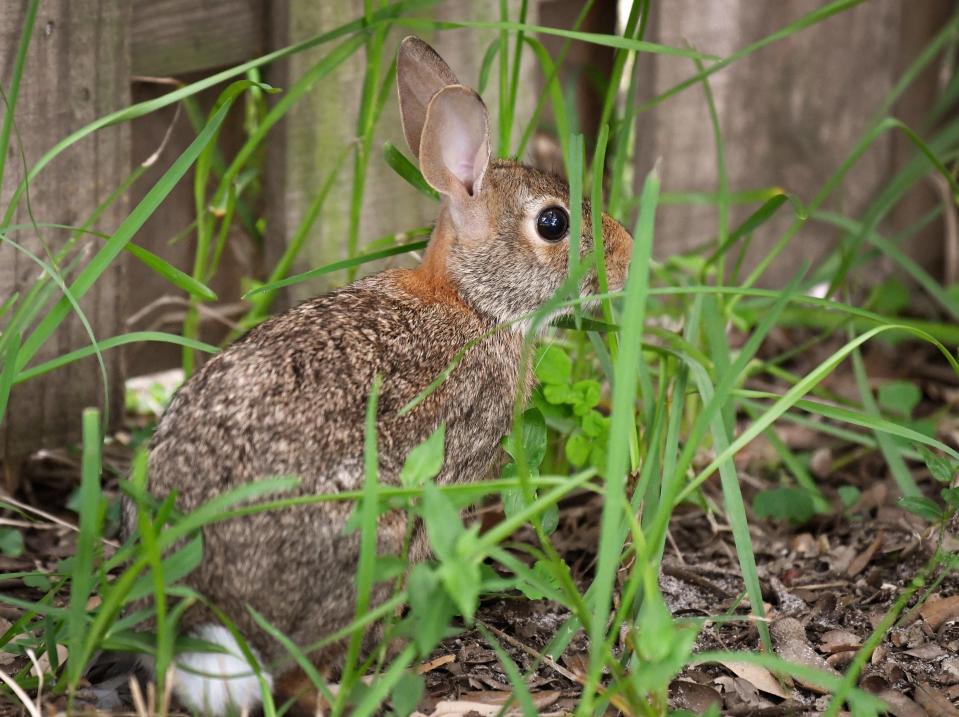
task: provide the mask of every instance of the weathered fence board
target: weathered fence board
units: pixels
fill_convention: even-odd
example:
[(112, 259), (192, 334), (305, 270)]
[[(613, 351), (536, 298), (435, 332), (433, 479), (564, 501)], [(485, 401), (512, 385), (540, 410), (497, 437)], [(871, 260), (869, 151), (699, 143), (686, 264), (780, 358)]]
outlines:
[[(364, 53), (357, 53), (302, 99), (278, 126), (267, 172), (267, 221), (270, 235), (267, 247), (267, 265), (272, 265), (290, 240), (339, 156), (354, 145), (357, 132), (355, 127), (365, 70)], [(387, 139), (408, 155), (401, 129), (394, 94), (391, 87), (370, 152), (360, 225), (361, 246), (377, 238), (426, 224), (434, 218), (436, 207), (396, 175), (382, 160), (382, 146)], [(297, 263), (297, 270), (305, 270), (346, 257), (350, 221), (349, 210), (354, 167), (351, 155), (346, 160)], [(275, 7), (271, 17), (271, 47), (280, 47), (329, 30), (356, 17), (357, 8), (337, 3), (316, 3), (300, 0)], [(464, 83), (476, 86), (482, 56), (496, 33), (489, 31), (460, 29), (437, 32), (429, 39)], [(286, 89), (322, 56), (331, 50), (327, 46), (293, 56), (271, 67), (268, 76), (270, 83)], [(444, 0), (434, 7), (437, 19), (492, 20), (498, 18), (498, 6), (464, 0)], [(296, 300), (342, 282), (342, 274), (294, 287), (291, 296)], [(534, 92), (520, 93), (518, 115), (529, 118), (536, 99)], [(403, 33), (393, 33), (384, 49), (384, 66), (393, 56)], [(497, 84), (493, 81), (483, 94), (494, 113), (497, 105)], [(522, 80), (525, 87), (535, 87), (532, 63), (527, 60)], [(520, 3), (511, 0), (512, 16)], [(495, 113), (491, 118), (495, 132)]]
[[(859, 139), (903, 69), (929, 40), (937, 22), (954, 4), (946, 0), (922, 3), (923, 13), (898, 0), (874, 0), (832, 17), (813, 28), (773, 44), (736, 63), (708, 79), (715, 97), (726, 148), (730, 188), (736, 190), (779, 185), (808, 203)], [(637, 181), (641, 181), (654, 162), (660, 157), (664, 191), (716, 191), (718, 186), (715, 146), (702, 85), (692, 87), (638, 118)], [(651, 39), (675, 46), (690, 41), (698, 50), (726, 56), (824, 4), (818, 0), (787, 0), (759, 4), (743, 0), (703, 3), (698, 0), (675, 0), (666, 6), (655, 2), (649, 28)], [(889, 177), (895, 160), (902, 160), (903, 150), (893, 154), (894, 136), (887, 133), (861, 158), (829, 205), (854, 217)], [(716, 207), (663, 206), (658, 216), (655, 253), (663, 257), (698, 245), (716, 236)], [(767, 284), (780, 285), (804, 259), (815, 260), (831, 248), (836, 232), (811, 221), (766, 278)], [(691, 60), (647, 55), (639, 64), (645, 101), (696, 73)], [(746, 262), (750, 267), (769, 252), (791, 220), (785, 207), (781, 216), (758, 230)], [(928, 110), (929, 84), (908, 102), (921, 114)], [(926, 19), (912, 22), (917, 31), (906, 32), (904, 22), (915, 13)], [(747, 210), (739, 206), (732, 214), (733, 223), (743, 219)]]
[[(263, 45), (264, 0), (134, 0), (132, 32), (132, 72), (136, 75), (163, 76), (194, 72), (239, 63), (261, 54)], [(273, 5), (284, 5), (285, 1)]]
[[(23, 164), (30, 166), (57, 141), (100, 116), (129, 104), (129, 3), (124, 0), (77, 0), (41, 4), (15, 114), (23, 156), (17, 139), (11, 143), (0, 201), (5, 207), (23, 174)], [(129, 125), (121, 124), (104, 130), (76, 144), (45, 169), (29, 187), (29, 201), (33, 216), (40, 222), (80, 225), (130, 172)], [(0, 434), (0, 455), (9, 476), (26, 453), (42, 445), (57, 444), (77, 435), (82, 407), (102, 404), (103, 385), (93, 360), (75, 363), (57, 372), (55, 378), (34, 381), (15, 387)], [(80, 304), (98, 337), (118, 334), (124, 312), (122, 286), (123, 261), (116, 261)], [(23, 23), (26, 3), (0, 3), (0, 81), (8, 83)], [(0, 285), (3, 295), (28, 288), (41, 272), (35, 264), (8, 244), (0, 247)], [(69, 232), (41, 227), (16, 231), (12, 235), (28, 249), (49, 260), (71, 236)], [(76, 317), (70, 317), (43, 350), (38, 359), (59, 355), (90, 341)], [(118, 352), (105, 354), (110, 380), (110, 410), (115, 417), (122, 405), (123, 376)], [(122, 201), (106, 211), (93, 228), (110, 233), (128, 211)], [(14, 223), (30, 223), (26, 202), (19, 203)], [(78, 243), (93, 252), (101, 240), (85, 236)]]

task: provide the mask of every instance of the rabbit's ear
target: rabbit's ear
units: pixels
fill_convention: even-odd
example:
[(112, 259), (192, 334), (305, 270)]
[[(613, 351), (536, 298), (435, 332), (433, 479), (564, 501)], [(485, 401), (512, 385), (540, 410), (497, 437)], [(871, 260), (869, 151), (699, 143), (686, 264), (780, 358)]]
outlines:
[(434, 95), (447, 86), (458, 84), (458, 80), (449, 67), (431, 46), (414, 36), (408, 36), (402, 42), (398, 51), (397, 62), (397, 87), (402, 126), (408, 144), (414, 155), (419, 158), (421, 138), (426, 116), (427, 108)]
[(490, 157), (490, 133), (487, 109), (475, 91), (461, 85), (450, 85), (438, 92), (429, 103), (422, 133), (419, 160), (423, 176), (432, 187), (455, 202), (463, 201), (479, 192)]

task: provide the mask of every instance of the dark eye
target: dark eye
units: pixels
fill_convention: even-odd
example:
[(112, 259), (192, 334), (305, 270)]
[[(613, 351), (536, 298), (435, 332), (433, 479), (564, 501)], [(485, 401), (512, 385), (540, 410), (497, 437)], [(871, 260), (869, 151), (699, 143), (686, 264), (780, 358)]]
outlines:
[(537, 217), (536, 224), (538, 234), (544, 239), (551, 242), (556, 242), (562, 239), (566, 236), (569, 226), (569, 216), (565, 209), (553, 206), (542, 210)]

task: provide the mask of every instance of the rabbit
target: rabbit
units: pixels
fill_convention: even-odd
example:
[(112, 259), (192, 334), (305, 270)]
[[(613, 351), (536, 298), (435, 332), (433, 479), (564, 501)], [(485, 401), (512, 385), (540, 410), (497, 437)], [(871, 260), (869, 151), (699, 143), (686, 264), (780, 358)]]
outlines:
[[(308, 301), (257, 326), (205, 365), (176, 392), (150, 443), (148, 491), (159, 498), (176, 491), (176, 506), (186, 513), (229, 490), (264, 477), (291, 474), (301, 479), (293, 494), (308, 495), (357, 490), (363, 483), (364, 416), (374, 376), (382, 377), (376, 422), (380, 483), (395, 484), (407, 453), (445, 423), (445, 462), (437, 480), (440, 485), (482, 479), (499, 459), (500, 439), (509, 431), (515, 397), (527, 398), (534, 382), (530, 371), (519, 373), (525, 326), (520, 320), (548, 300), (567, 277), (569, 235), (568, 188), (560, 178), (514, 161), (491, 159), (489, 113), (478, 94), (462, 84), (431, 46), (411, 35), (402, 41), (397, 57), (397, 86), (403, 133), (425, 179), (442, 197), (438, 216), (421, 263), (415, 269), (388, 269)], [(249, 645), (271, 690), (296, 681), (291, 670), (270, 673), (287, 653), (250, 618), (250, 605), (300, 647), (313, 643), (352, 622), (355, 608), (354, 576), (359, 555), (359, 534), (343, 532), (353, 506), (346, 502), (325, 502), (216, 522), (203, 527), (203, 561), (184, 581), (227, 614)], [(225, 654), (196, 652), (177, 655), (173, 692), (184, 706), (213, 715), (256, 708), (261, 687), (232, 634), (205, 609), (194, 605), (182, 616), (181, 630), (224, 647)], [(613, 290), (624, 285), (633, 239), (621, 225), (604, 214), (602, 224), (608, 283)], [(381, 554), (400, 554), (406, 526), (404, 514), (395, 510), (379, 519), (376, 547)], [(469, 342), (475, 342), (444, 382), (410, 412), (399, 416), (400, 409), (425, 389)], [(321, 670), (335, 669), (345, 646), (335, 644), (310, 656)], [(590, 206), (583, 202), (582, 255), (592, 250)], [(420, 528), (410, 560), (422, 559), (427, 552)], [(127, 503), (124, 518), (128, 535), (136, 528), (135, 508)], [(583, 281), (583, 294), (596, 293), (596, 276)], [(374, 591), (374, 605), (388, 594)]]

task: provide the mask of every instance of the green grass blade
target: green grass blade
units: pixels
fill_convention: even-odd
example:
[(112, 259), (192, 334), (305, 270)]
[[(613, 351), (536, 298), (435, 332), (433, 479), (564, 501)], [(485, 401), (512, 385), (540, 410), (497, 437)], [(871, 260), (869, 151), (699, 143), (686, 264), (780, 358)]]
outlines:
[(0, 359), (2, 359), (2, 366), (0, 366), (0, 425), (2, 425), (4, 420), (12, 387), (15, 381), (17, 358), (21, 343), (19, 334), (13, 334), (10, 341), (7, 345), (6, 352), (0, 355)]
[[(223, 104), (204, 129), (151, 189), (140, 203), (120, 225), (108, 241), (89, 262), (70, 286), (70, 293), (78, 299), (82, 298), (106, 270), (184, 175), (219, 129), (237, 95), (233, 94)], [(62, 299), (46, 314), (37, 327), (25, 341), (18, 363), (18, 371), (23, 369), (55, 331), (71, 310), (70, 300)]]
[(99, 412), (95, 409), (85, 409), (82, 418), (82, 440), (83, 448), (79, 502), (79, 527), (72, 567), (70, 596), (67, 621), (67, 644), (71, 657), (67, 665), (70, 687), (75, 688), (83, 674), (85, 662), (77, 658), (82, 654), (82, 646), (87, 634), (87, 604), (95, 583), (96, 565), (98, 558), (98, 539), (100, 535), (103, 517), (100, 479), (101, 465), (100, 461), (101, 443)]
[(167, 280), (171, 285), (184, 291), (191, 296), (207, 301), (215, 301), (218, 297), (211, 289), (202, 282), (187, 274), (155, 254), (130, 242), (124, 249), (160, 276)]
[[(721, 462), (734, 455), (746, 445), (753, 440), (815, 386), (823, 380), (831, 371), (857, 348), (881, 333), (897, 329), (908, 329), (904, 326), (894, 324), (875, 328), (858, 336), (840, 348), (784, 394), (758, 419), (730, 444), (728, 448), (722, 451), (703, 469), (689, 483), (676, 499), (675, 505), (689, 496), (707, 478), (716, 470)], [(922, 436), (922, 442), (927, 444), (932, 440)], [(946, 356), (950, 356), (943, 347)], [(926, 335), (927, 340), (932, 339)]]
[(424, 240), (411, 242), (401, 245), (373, 252), (348, 259), (331, 263), (319, 268), (266, 284), (245, 293), (244, 298), (250, 298), (264, 292), (270, 291), (304, 282), (323, 275), (357, 266), (388, 257), (425, 249), (428, 242)]
[(11, 74), (9, 89), (4, 92), (0, 89), (5, 107), (3, 123), (0, 127), (0, 188), (3, 187), (5, 164), (8, 154), (9, 141), (15, 120), (15, 113), (26, 57), (31, 40), (39, 5), (39, 0), (31, 0), (27, 6)]
[[(478, 629), (487, 643), (492, 647), (503, 669), (513, 688), (513, 696), (519, 704), (524, 717), (535, 717), (539, 714), (524, 678), (516, 664), (499, 642), (483, 625), (479, 624)], [(503, 709), (507, 709), (511, 705), (509, 700), (503, 705)]]
[(312, 201), (304, 215), (294, 234), (287, 243), (283, 253), (271, 272), (266, 284), (248, 293), (244, 298), (252, 298), (253, 306), (240, 323), (244, 327), (253, 325), (266, 316), (276, 296), (279, 282), (283, 281), (305, 244), (315, 223), (319, 217), (347, 156), (350, 148), (346, 146), (336, 160), (316, 197)]
[[(591, 604), (593, 611), (590, 639), (594, 646), (603, 644), (621, 546), (622, 516), (625, 503), (625, 479), (629, 466), (629, 448), (634, 426), (638, 363), (644, 326), (645, 304), (642, 300), (647, 285), (648, 255), (653, 239), (655, 217), (660, 183), (655, 167), (647, 177), (643, 188), (639, 222), (631, 266), (637, 268), (636, 272), (631, 271), (627, 280), (619, 353), (615, 361), (610, 434), (605, 471), (606, 495), (602, 512), (598, 560)], [(601, 650), (593, 650), (584, 695), (585, 704), (591, 704), (600, 676), (605, 657)]]
[(383, 153), (387, 165), (409, 184), (426, 197), (438, 201), (439, 193), (427, 183), (418, 167), (388, 140), (384, 144)]
[(687, 48), (681, 48), (614, 35), (569, 30), (526, 23), (506, 21), (444, 21), (425, 18), (403, 17), (396, 20), (395, 24), (417, 30), (470, 28), (532, 33), (555, 36), (611, 48), (675, 57), (694, 58), (711, 61), (718, 60), (715, 56), (698, 52)]
[[(374, 568), (377, 556), (377, 535), (379, 508), (379, 490), (377, 436), (377, 406), (383, 377), (376, 375), (372, 382), (368, 399), (365, 423), (363, 500), (358, 507), (360, 514), (360, 546), (356, 577), (356, 603), (355, 620), (366, 613), (371, 601)], [(363, 631), (358, 629), (351, 634), (344, 664), (342, 683), (347, 689), (340, 690), (332, 713), (337, 714), (345, 705), (352, 679), (356, 676), (356, 668), (363, 640)]]
[(328, 704), (332, 704), (334, 700), (326, 681), (320, 674), (313, 663), (295, 643), (287, 636), (273, 625), (250, 605), (246, 607), (256, 623), (269, 635), (280, 643), (283, 647), (293, 658), (297, 665), (321, 694)]
[(13, 381), (14, 385), (27, 381), (55, 370), (76, 361), (116, 347), (137, 343), (151, 342), (168, 343), (181, 346), (185, 345), (202, 352), (213, 354), (219, 353), (219, 348), (203, 342), (186, 339), (179, 335), (153, 331), (139, 331), (120, 335), (99, 341), (94, 345), (89, 345), (62, 355), (19, 372)]
[[(902, 451), (893, 438), (884, 432), (878, 431), (874, 434), (884, 459), (902, 495), (906, 497), (920, 497), (922, 493), (913, 479), (911, 473), (902, 456)], [(873, 395), (860, 350), (856, 350), (851, 355), (853, 371), (859, 393), (866, 413), (876, 416), (880, 415), (880, 409)]]

